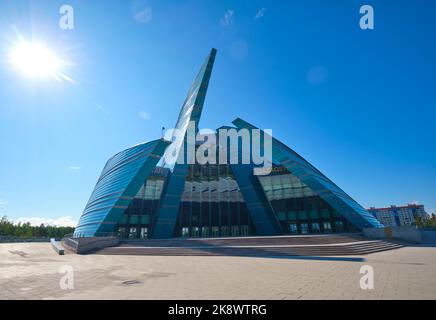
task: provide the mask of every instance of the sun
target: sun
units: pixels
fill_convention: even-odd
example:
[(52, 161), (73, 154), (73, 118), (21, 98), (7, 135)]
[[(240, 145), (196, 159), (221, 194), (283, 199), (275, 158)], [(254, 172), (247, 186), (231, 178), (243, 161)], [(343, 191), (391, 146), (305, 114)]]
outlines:
[(24, 40), (16, 44), (15, 44), (10, 53), (9, 61), (15, 68), (31, 78), (44, 78), (51, 77), (60, 81), (70, 79), (62, 73), (62, 69), (65, 65), (65, 61), (58, 57), (56, 53), (48, 47), (42, 43), (36, 42), (29, 42)]

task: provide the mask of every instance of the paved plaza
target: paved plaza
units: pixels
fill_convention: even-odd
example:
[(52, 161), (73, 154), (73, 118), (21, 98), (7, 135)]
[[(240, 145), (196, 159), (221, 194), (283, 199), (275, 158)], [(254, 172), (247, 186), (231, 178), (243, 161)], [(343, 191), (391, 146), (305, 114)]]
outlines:
[[(133, 256), (87, 255), (83, 256), (72, 254), (57, 256), (49, 244), (0, 244), (0, 299), (249, 299), (436, 299), (436, 247), (408, 247), (359, 257), (263, 258), (220, 256), (216, 257)], [(359, 272), (363, 265), (372, 265), (375, 275), (374, 290), (362, 290), (359, 283), (362, 276)], [(61, 278), (65, 280), (65, 272), (72, 271), (74, 289), (61, 289)]]

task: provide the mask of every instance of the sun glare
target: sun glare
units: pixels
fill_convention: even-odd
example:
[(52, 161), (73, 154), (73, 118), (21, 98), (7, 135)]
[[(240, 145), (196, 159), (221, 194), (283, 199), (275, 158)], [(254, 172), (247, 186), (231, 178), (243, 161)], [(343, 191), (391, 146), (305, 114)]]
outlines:
[(10, 54), (10, 61), (13, 66), (28, 76), (33, 78), (36, 77), (51, 77), (61, 81), (63, 79), (68, 80), (70, 79), (61, 73), (61, 72), (65, 62), (58, 57), (55, 53), (42, 43), (22, 41), (14, 46)]

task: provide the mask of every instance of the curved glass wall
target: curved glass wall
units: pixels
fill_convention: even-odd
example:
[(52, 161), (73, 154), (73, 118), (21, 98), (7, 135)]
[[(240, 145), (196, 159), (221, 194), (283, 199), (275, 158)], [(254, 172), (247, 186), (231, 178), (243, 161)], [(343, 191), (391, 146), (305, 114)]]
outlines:
[(74, 234), (77, 237), (90, 237), (99, 235), (112, 233), (118, 220), (129, 206), (134, 196), (142, 183), (154, 169), (161, 156), (165, 150), (169, 143), (162, 140), (157, 140), (146, 143), (140, 144), (122, 151), (109, 159), (100, 176), (79, 221)]
[[(184, 188), (175, 230), (174, 237), (226, 237), (247, 236), (255, 234), (241, 193), (229, 165), (190, 165)], [(133, 200), (118, 223), (117, 230), (123, 238), (148, 238), (152, 233), (162, 192), (165, 186), (166, 174), (155, 175), (148, 179)]]
[(190, 165), (188, 175), (186, 179), (181, 205), (175, 231), (175, 237), (224, 237), (247, 236), (254, 233), (243, 198), (229, 165)]
[[(185, 183), (174, 233), (173, 237), (231, 237), (257, 235), (234, 175), (229, 165), (190, 165)], [(285, 234), (309, 234), (351, 232), (358, 231), (349, 222), (300, 180), (281, 166), (275, 166), (270, 175), (257, 177), (272, 208)], [(157, 216), (157, 211), (167, 177), (170, 173), (168, 169), (158, 168), (157, 172), (153, 173), (140, 189), (119, 221), (116, 229), (123, 238), (147, 238), (151, 236)]]
[(140, 238), (144, 239), (150, 237), (151, 228), (156, 218), (156, 212), (162, 193), (168, 170), (158, 167), (142, 186), (118, 222), (116, 229), (122, 238)]
[(352, 232), (357, 230), (343, 217), (299, 179), (292, 174), (282, 166), (275, 166), (270, 175), (258, 177), (266, 196), (270, 202), (285, 234), (310, 234), (340, 232)]

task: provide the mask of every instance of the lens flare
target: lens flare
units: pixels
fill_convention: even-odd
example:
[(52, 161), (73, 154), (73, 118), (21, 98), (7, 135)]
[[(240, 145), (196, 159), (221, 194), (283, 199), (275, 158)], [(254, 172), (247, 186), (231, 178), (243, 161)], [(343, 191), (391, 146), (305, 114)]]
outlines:
[(62, 69), (67, 63), (60, 58), (59, 58), (55, 52), (42, 43), (36, 42), (29, 42), (24, 40), (14, 45), (10, 53), (9, 61), (14, 67), (25, 75), (32, 78), (45, 78), (50, 77), (62, 82), (64, 80), (71, 82), (75, 82), (70, 78), (62, 73)]

